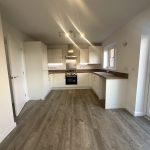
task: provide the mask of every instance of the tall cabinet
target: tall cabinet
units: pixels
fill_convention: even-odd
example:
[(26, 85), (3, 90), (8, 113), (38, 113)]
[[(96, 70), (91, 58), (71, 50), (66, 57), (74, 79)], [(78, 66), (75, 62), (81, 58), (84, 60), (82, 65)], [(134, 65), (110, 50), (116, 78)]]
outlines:
[(28, 88), (29, 98), (32, 100), (37, 100), (41, 99), (44, 100), (49, 91), (49, 87), (48, 70), (48, 66), (47, 53), (47, 49), (46, 45), (41, 42), (31, 41), (33, 42), (25, 42), (24, 45), (25, 62), (26, 68), (27, 84)]

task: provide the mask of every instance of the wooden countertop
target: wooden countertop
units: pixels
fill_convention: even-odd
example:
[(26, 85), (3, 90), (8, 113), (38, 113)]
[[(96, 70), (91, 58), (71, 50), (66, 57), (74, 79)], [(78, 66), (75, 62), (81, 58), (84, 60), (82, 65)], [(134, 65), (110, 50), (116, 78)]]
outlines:
[(127, 78), (120, 76), (115, 75), (115, 74), (104, 72), (94, 72), (94, 74), (95, 74), (106, 79), (127, 79)]
[[(105, 69), (77, 69), (77, 71), (76, 69), (77, 73), (93, 73), (102, 77), (106, 79), (128, 79), (128, 75), (129, 74), (120, 72), (109, 70), (109, 73), (107, 73)], [(65, 72), (67, 71), (65, 70), (49, 70), (49, 74), (66, 73)]]
[[(104, 70), (98, 69), (77, 69), (76, 72), (79, 73), (90, 73), (102, 71)], [(49, 70), (49, 74), (60, 73), (65, 73), (67, 71), (65, 70)]]

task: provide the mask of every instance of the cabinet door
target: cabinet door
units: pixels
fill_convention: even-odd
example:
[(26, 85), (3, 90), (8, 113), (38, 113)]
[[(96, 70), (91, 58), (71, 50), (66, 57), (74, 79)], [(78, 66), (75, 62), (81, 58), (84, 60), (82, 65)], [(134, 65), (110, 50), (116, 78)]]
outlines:
[(80, 49), (80, 64), (89, 63), (89, 50), (87, 49)]
[(106, 80), (106, 93), (105, 108), (108, 109), (113, 109), (124, 108), (126, 104), (126, 96), (127, 80), (125, 79), (115, 79), (113, 80), (109, 79), (111, 80)]
[(89, 85), (93, 90), (94, 92), (94, 81), (95, 83), (94, 75), (95, 74), (91, 73), (89, 75)]
[(81, 87), (89, 87), (89, 74), (87, 73), (78, 73), (78, 86)]
[(65, 74), (63, 73), (59, 73), (61, 74), (54, 74), (53, 77), (53, 87), (65, 87)]
[(101, 64), (101, 60), (102, 62), (101, 58), (102, 48), (98, 46), (93, 46), (95, 47), (90, 46), (89, 49), (89, 64)]
[(50, 91), (53, 87), (53, 74), (49, 74), (49, 89)]
[(91, 86), (93, 90), (100, 100), (104, 100), (105, 98), (105, 89), (106, 85), (104, 84), (106, 84), (106, 80), (103, 78), (94, 74), (91, 74), (90, 80)]
[(48, 49), (48, 63), (62, 63), (62, 49)]

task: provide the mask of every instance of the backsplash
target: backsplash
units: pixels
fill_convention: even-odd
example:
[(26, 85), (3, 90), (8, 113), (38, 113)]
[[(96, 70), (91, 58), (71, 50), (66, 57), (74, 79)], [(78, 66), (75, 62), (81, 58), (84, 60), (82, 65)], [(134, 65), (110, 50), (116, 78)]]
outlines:
[[(99, 64), (85, 64), (87, 65), (83, 64), (78, 64), (77, 67), (77, 69), (100, 69), (101, 67), (101, 65)], [(66, 69), (66, 65), (62, 63), (63, 64), (55, 64), (48, 66), (48, 69), (51, 70), (65, 70)]]

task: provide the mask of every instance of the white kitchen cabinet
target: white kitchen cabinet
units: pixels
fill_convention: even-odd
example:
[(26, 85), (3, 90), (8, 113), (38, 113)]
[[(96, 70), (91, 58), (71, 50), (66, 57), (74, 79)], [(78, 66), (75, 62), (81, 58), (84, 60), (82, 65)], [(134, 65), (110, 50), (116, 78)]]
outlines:
[(84, 64), (87, 63), (88, 65), (89, 61), (89, 49), (80, 49), (80, 64)]
[(99, 93), (101, 92), (100, 89), (100, 77), (94, 74), (94, 90), (96, 94), (99, 98), (100, 100)]
[(53, 77), (54, 75), (53, 74), (49, 74), (49, 91), (51, 91), (53, 87)]
[(28, 88), (29, 98), (33, 100), (45, 99), (45, 98), (49, 91), (49, 87), (48, 70), (47, 53), (46, 46), (41, 42), (37, 42), (34, 41), (30, 42), (25, 42), (24, 45), (25, 62), (26, 70), (27, 84)]
[(94, 88), (95, 92), (99, 98), (100, 100), (104, 100), (105, 98), (105, 92), (106, 88), (105, 90), (106, 84), (106, 79), (104, 79), (104, 78), (99, 76), (95, 74), (94, 75), (94, 80), (95, 78), (94, 83)]
[(105, 85), (106, 87), (105, 83), (106, 85), (106, 80), (103, 78), (95, 74), (91, 73), (90, 72), (89, 80), (89, 84), (93, 90), (100, 100), (104, 100), (105, 98)]
[(78, 87), (85, 88), (89, 88), (90, 87), (89, 84), (89, 73), (78, 73)]
[(62, 63), (62, 59), (63, 55), (62, 54), (62, 49), (48, 49), (48, 53), (47, 51), (48, 55), (48, 63)]
[(57, 73), (59, 74), (54, 74), (53, 77), (53, 88), (60, 88), (65, 87), (65, 73)]
[[(89, 82), (92, 89), (95, 93), (96, 95), (97, 93), (96, 87), (97, 88), (99, 84), (99, 82), (97, 80), (96, 75), (92, 73), (90, 73)], [(97, 96), (98, 96), (98, 95), (97, 94)]]
[(106, 94), (105, 105), (105, 109), (112, 109), (125, 108), (126, 102), (126, 95), (127, 83), (127, 79), (107, 79), (106, 82)]
[(100, 46), (90, 46), (89, 49), (89, 64), (102, 64), (102, 47)]
[(71, 88), (75, 88), (76, 90), (76, 88), (80, 89), (81, 88), (86, 88), (84, 89), (90, 88), (89, 81), (89, 73), (78, 73), (77, 76), (77, 81), (78, 79), (77, 83), (78, 81), (77, 85), (66, 85), (65, 77), (65, 73), (54, 73), (56, 74), (51, 74), (49, 75), (49, 79), (50, 89), (60, 89), (58, 88), (62, 89), (60, 88), (66, 89), (64, 88), (68, 89)]

